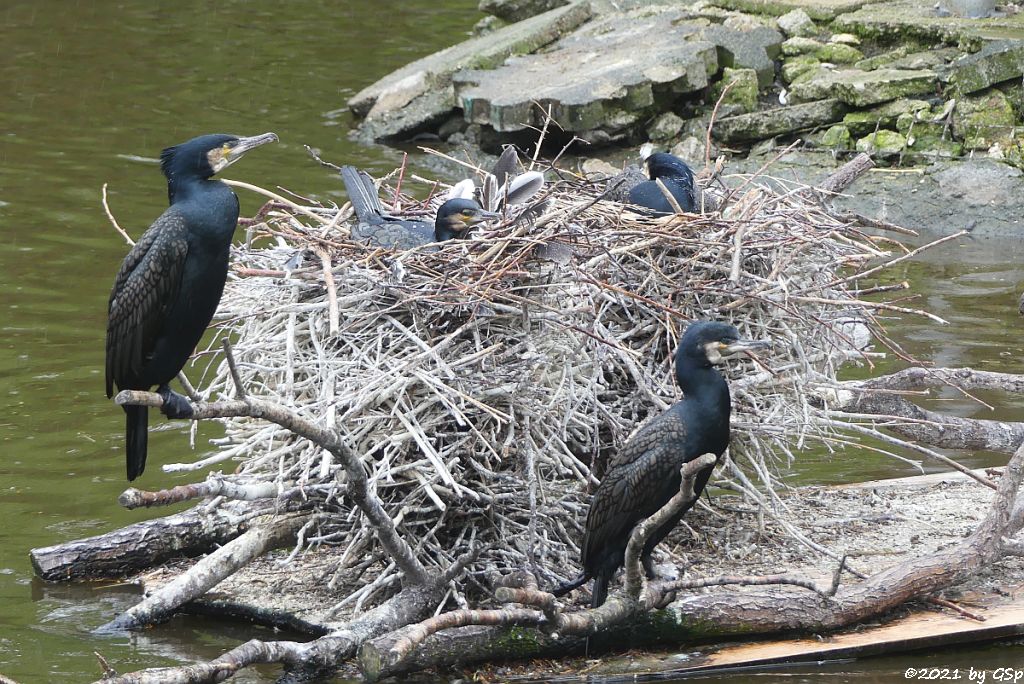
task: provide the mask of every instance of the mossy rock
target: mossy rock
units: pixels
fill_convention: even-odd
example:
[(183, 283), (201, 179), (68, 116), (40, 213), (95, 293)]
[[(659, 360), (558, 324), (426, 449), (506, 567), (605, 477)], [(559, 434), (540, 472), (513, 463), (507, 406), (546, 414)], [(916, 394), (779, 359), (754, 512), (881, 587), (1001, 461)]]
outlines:
[(853, 146), (853, 139), (849, 128), (840, 124), (832, 126), (823, 133), (820, 138), (819, 143), (822, 147), (833, 149), (851, 149)]
[(829, 43), (822, 46), (819, 50), (814, 53), (815, 57), (824, 62), (828, 62), (838, 64), (852, 64), (864, 58), (864, 54), (860, 50), (853, 46), (841, 43)]
[(758, 101), (758, 75), (754, 69), (736, 69), (725, 67), (722, 77), (718, 84), (713, 88), (712, 95), (716, 102), (726, 86), (733, 84), (722, 101), (723, 104), (735, 104), (742, 108), (743, 112), (752, 112), (757, 109)]
[(929, 103), (920, 100), (900, 99), (865, 110), (850, 112), (844, 117), (843, 124), (849, 128), (854, 136), (860, 137), (872, 132), (879, 128), (890, 128), (894, 127), (900, 115), (929, 109)]
[(1003, 92), (997, 89), (991, 89), (977, 96), (965, 98), (959, 101), (953, 115), (954, 127), (957, 137), (962, 138), (966, 149), (988, 149), (998, 142), (1004, 149), (1011, 145), (1018, 125), (1012, 104)]
[(788, 84), (792, 83), (802, 76), (815, 71), (821, 67), (821, 62), (812, 56), (808, 55), (801, 55), (788, 58), (783, 62), (781, 69), (782, 79)]
[(783, 56), (793, 56), (809, 54), (814, 54), (825, 45), (821, 42), (812, 38), (799, 36), (789, 38), (783, 42), (781, 47)]
[(887, 130), (880, 130), (857, 140), (856, 147), (857, 151), (884, 158), (895, 156), (899, 154), (905, 149), (907, 140), (903, 135), (895, 131)]
[(915, 128), (907, 138), (907, 146), (904, 153), (922, 154), (930, 157), (951, 158), (961, 156), (963, 152), (963, 146), (960, 142), (950, 139), (942, 139), (941, 134), (937, 135), (931, 132), (919, 136)]

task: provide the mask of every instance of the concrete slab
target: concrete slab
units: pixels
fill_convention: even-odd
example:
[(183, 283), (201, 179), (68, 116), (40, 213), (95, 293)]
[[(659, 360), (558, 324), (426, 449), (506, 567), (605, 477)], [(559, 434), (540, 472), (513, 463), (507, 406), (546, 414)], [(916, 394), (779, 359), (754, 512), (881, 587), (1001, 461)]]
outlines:
[(803, 10), (811, 19), (820, 20), (830, 20), (841, 14), (853, 11), (867, 4), (870, 0), (713, 0), (709, 4), (725, 9), (771, 15), (780, 16), (798, 9)]
[(824, 97), (833, 97), (855, 107), (865, 107), (909, 96), (927, 94), (935, 91), (938, 79), (937, 74), (929, 70), (883, 69), (866, 72), (855, 69), (837, 70), (820, 69), (794, 81), (791, 86), (792, 97), (798, 101), (814, 100)]
[(896, 0), (896, 1), (865, 5), (856, 11), (838, 16), (836, 20), (836, 28), (865, 36), (890, 38), (899, 41), (905, 41), (908, 36), (951, 43), (975, 43), (975, 49), (988, 40), (1024, 40), (1024, 14), (1007, 15), (981, 19), (971, 19), (955, 16), (938, 16), (934, 0)]
[(842, 119), (846, 110), (845, 106), (837, 100), (829, 99), (804, 104), (778, 108), (720, 119), (715, 124), (712, 132), (714, 137), (725, 142), (741, 142), (766, 139), (774, 136), (833, 123)]
[(468, 122), (487, 125), (501, 132), (515, 131), (541, 123), (543, 109), (551, 108), (553, 118), (565, 131), (621, 130), (654, 111), (655, 92), (677, 94), (692, 92), (705, 88), (718, 67), (715, 45), (698, 38), (707, 21), (689, 19), (684, 9), (674, 6), (654, 6), (601, 16), (562, 39), (542, 53), (512, 58), (496, 69), (462, 71), (453, 78), (457, 100)]
[(738, 69), (745, 68), (753, 69), (757, 73), (759, 88), (766, 88), (771, 85), (775, 74), (774, 60), (780, 53), (783, 36), (779, 31), (765, 26), (754, 26), (741, 29), (728, 27), (724, 25), (712, 25), (702, 31), (702, 38), (714, 44), (718, 50), (718, 61), (720, 66)]
[(348, 105), (355, 113), (366, 117), (360, 125), (358, 134), (363, 139), (374, 140), (398, 137), (448, 113), (456, 105), (451, 83), (453, 74), (462, 69), (487, 68), (499, 65), (511, 55), (529, 53), (551, 43), (589, 19), (592, 14), (590, 4), (584, 0), (577, 0), (570, 4), (498, 30), (485, 36), (471, 39), (414, 62), (386, 76), (349, 99)]

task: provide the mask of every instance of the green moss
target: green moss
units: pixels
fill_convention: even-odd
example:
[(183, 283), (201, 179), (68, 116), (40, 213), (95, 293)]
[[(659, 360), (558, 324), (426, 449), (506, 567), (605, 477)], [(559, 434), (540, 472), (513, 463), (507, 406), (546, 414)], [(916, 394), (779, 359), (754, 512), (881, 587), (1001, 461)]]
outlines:
[(820, 145), (832, 149), (851, 149), (853, 142), (850, 130), (845, 125), (838, 124), (832, 126), (823, 133), (820, 139)]
[(821, 65), (820, 61), (809, 55), (801, 55), (786, 59), (783, 63), (781, 70), (783, 80), (787, 83), (792, 83), (802, 76), (818, 69)]
[(965, 149), (987, 149), (997, 142), (1005, 148), (1011, 144), (1017, 123), (1013, 107), (1006, 95), (998, 89), (992, 89), (978, 96), (964, 98), (958, 104), (954, 114), (954, 129), (958, 137), (964, 140)]
[(891, 128), (895, 126), (898, 118), (901, 114), (930, 109), (926, 101), (907, 99), (900, 99), (885, 103), (872, 108), (848, 113), (844, 116), (843, 124), (849, 128), (854, 136), (860, 137), (872, 132), (877, 128)]
[(863, 53), (853, 46), (840, 43), (829, 43), (822, 46), (819, 50), (814, 53), (815, 57), (824, 62), (828, 62), (838, 64), (851, 64), (860, 60), (864, 57)]
[(713, 95), (716, 101), (726, 86), (733, 84), (726, 94), (722, 104), (735, 104), (740, 106), (744, 112), (752, 112), (757, 108), (758, 100), (758, 79), (756, 71), (752, 69), (735, 69), (727, 67), (723, 70), (722, 80), (713, 88)]
[(894, 156), (903, 151), (906, 146), (906, 138), (901, 134), (895, 131), (885, 130), (880, 130), (859, 139), (856, 144), (857, 151), (867, 153), (875, 156), (886, 157)]

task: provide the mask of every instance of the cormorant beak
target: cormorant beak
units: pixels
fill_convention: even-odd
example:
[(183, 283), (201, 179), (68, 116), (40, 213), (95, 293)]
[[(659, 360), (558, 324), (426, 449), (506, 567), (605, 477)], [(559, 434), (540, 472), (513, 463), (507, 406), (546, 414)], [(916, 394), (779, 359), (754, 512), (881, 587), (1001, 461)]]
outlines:
[(466, 229), (489, 220), (501, 218), (501, 214), (480, 209), (467, 216), (460, 216), (460, 220), (464, 223)]
[(760, 349), (766, 349), (772, 346), (771, 341), (759, 341), (740, 339), (728, 344), (723, 344), (719, 350), (719, 354), (723, 357), (733, 356), (737, 354)]
[(226, 162), (225, 167), (233, 163), (239, 159), (248, 151), (262, 145), (269, 143), (279, 141), (278, 136), (272, 132), (268, 132), (257, 136), (239, 138), (233, 143), (228, 143), (228, 148), (225, 152), (224, 158)]

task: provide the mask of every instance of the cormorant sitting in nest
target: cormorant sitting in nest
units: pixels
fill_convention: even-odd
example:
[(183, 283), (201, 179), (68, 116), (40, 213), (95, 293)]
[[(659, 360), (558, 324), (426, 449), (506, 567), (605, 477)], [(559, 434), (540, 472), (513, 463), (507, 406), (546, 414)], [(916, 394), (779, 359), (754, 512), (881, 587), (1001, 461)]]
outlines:
[[(695, 322), (685, 331), (675, 354), (676, 378), (685, 398), (640, 428), (611, 460), (606, 473), (592, 498), (586, 525), (586, 533), (581, 546), (583, 573), (577, 578), (553, 591), (556, 596), (564, 595), (593, 577), (592, 607), (598, 607), (605, 601), (609, 582), (624, 562), (625, 550), (634, 527), (664, 506), (681, 488), (681, 465), (706, 453), (721, 457), (729, 443), (730, 394), (726, 381), (714, 366), (728, 356), (744, 351), (768, 346), (768, 343), (743, 340), (734, 326), (716, 322)], [(651, 555), (654, 548), (675, 526), (692, 503), (652, 533), (641, 554), (641, 560), (648, 578), (654, 577)], [(714, 466), (697, 473), (694, 484), (694, 492), (697, 498), (704, 490)]]
[[(278, 139), (274, 133), (245, 138), (223, 134), (205, 135), (162, 151), (161, 168), (167, 180), (170, 206), (141, 237), (122, 262), (109, 299), (106, 344), (106, 396), (112, 396), (115, 383), (119, 389), (148, 390), (155, 385), (164, 399), (163, 414), (173, 418), (187, 418), (193, 413), (188, 399), (170, 390), (169, 382), (177, 375), (198, 344), (218, 305), (226, 280), (230, 247), (239, 212), (238, 199), (226, 183), (210, 178), (243, 156), (247, 151)], [(131, 481), (143, 473), (147, 454), (147, 407), (125, 405), (127, 478)]]
[(388, 248), (404, 250), (464, 236), (471, 227), (491, 218), (498, 218), (497, 214), (483, 210), (475, 200), (461, 197), (450, 199), (440, 206), (434, 224), (423, 221), (400, 219), (385, 214), (379, 200), (376, 188), (369, 176), (352, 166), (343, 166), (340, 172), (354, 210), (357, 221), (351, 232), (353, 240)]
[(672, 214), (676, 212), (657, 183), (658, 179), (674, 198), (683, 212), (696, 212), (694, 181), (692, 171), (685, 162), (672, 154), (664, 153), (654, 153), (647, 157), (644, 163), (651, 180), (642, 182), (629, 190), (629, 202), (665, 214)]

